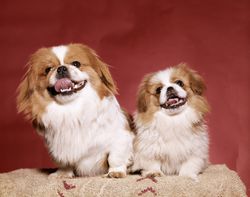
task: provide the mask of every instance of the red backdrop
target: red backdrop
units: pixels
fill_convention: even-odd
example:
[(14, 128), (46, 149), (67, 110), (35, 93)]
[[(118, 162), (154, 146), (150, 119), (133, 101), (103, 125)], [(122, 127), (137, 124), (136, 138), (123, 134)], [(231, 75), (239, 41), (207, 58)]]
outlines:
[(200, 1), (192, 0), (188, 1), (184, 0), (158, 0), (118, 1), (114, 0), (90, 1), (79, 0), (73, 1), (50, 0), (36, 1), (32, 0), (16, 1), (2, 0), (0, 8), (0, 53), (1, 61), (0, 82), (1, 86), (0, 107), (0, 171), (4, 172), (18, 168), (37, 167), (50, 167), (52, 164), (41, 139), (21, 115), (17, 115), (15, 101), (17, 85), (25, 71), (24, 67), (30, 54), (42, 46), (49, 46), (73, 42), (85, 43), (97, 51), (104, 61), (112, 66), (111, 72), (119, 87), (119, 94), (118, 98), (122, 106), (131, 112), (135, 111), (135, 97), (138, 85), (144, 74), (183, 62), (186, 62), (204, 76), (208, 87), (207, 96), (212, 108), (208, 121), (211, 139), (210, 150), (211, 163), (225, 163), (228, 167), (237, 171), (245, 183), (250, 187), (249, 122), (249, 41), (250, 28), (249, 23), (249, 1), (245, 0), (214, 0)]

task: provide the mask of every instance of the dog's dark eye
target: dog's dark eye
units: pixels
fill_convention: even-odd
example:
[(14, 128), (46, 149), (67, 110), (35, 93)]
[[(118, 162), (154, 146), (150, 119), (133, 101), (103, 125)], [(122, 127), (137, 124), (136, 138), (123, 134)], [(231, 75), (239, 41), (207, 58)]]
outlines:
[(178, 79), (175, 83), (181, 87), (185, 86), (184, 85), (183, 81), (179, 80)]
[(81, 65), (82, 64), (78, 61), (73, 61), (71, 64), (76, 67), (79, 68)]
[(158, 87), (156, 90), (156, 94), (160, 94), (162, 89), (162, 87)]
[(47, 67), (45, 70), (46, 75), (51, 71), (52, 67)]

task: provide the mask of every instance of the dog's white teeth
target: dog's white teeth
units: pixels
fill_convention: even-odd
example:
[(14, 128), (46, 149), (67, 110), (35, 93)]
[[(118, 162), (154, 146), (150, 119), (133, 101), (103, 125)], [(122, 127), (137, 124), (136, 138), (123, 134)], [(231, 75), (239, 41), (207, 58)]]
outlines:
[(72, 90), (71, 86), (70, 88), (66, 89), (60, 89), (60, 93), (61, 92), (64, 93), (62, 92), (67, 92)]
[(76, 89), (80, 87), (78, 86), (80, 85), (76, 84), (74, 85), (74, 89)]
[(74, 89), (77, 89), (84, 85), (84, 82), (80, 82), (80, 83), (74, 85)]

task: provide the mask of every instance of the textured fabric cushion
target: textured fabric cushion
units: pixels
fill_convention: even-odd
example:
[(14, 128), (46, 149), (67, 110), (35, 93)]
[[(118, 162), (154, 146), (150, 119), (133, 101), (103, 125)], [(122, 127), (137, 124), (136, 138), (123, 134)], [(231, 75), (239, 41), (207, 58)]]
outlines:
[(54, 178), (43, 170), (33, 169), (21, 169), (6, 173), (0, 174), (0, 196), (57, 196), (61, 197), (74, 196), (167, 196), (171, 197), (178, 196), (227, 196), (225, 197), (234, 196), (234, 197), (238, 196), (242, 197), (246, 195), (245, 187), (235, 171), (230, 170), (224, 165), (212, 165), (207, 168), (203, 174), (199, 175), (199, 183), (195, 182), (190, 179), (177, 176), (171, 176), (152, 178), (143, 178), (137, 175), (130, 175), (123, 179), (111, 179), (99, 177), (64, 179)]

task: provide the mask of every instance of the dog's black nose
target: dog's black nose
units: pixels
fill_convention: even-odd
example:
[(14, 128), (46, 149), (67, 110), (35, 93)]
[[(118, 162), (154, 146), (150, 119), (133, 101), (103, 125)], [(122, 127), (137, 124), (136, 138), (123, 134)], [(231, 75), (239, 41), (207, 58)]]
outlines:
[(171, 86), (167, 88), (167, 92), (173, 92), (174, 90), (175, 89)]
[(57, 68), (57, 72), (59, 77), (62, 78), (60, 77), (64, 77), (68, 76), (68, 70), (66, 66), (61, 66)]
[(166, 94), (168, 98), (173, 97), (175, 97), (177, 94), (176, 90), (171, 86), (167, 88)]

